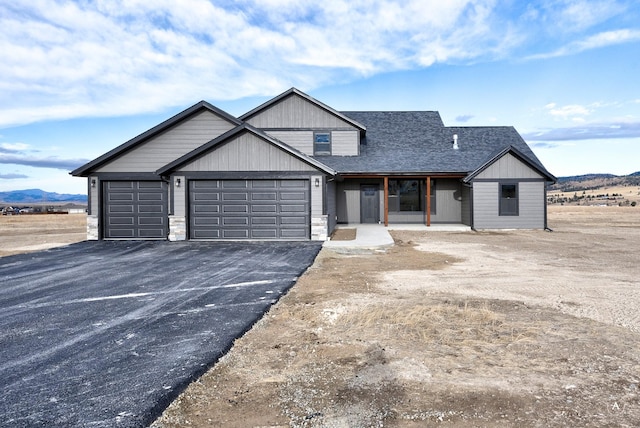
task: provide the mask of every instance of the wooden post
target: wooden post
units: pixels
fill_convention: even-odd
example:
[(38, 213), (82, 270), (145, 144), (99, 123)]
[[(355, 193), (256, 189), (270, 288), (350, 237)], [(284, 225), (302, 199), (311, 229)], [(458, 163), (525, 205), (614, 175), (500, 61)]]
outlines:
[(431, 222), (431, 177), (427, 175), (426, 182), (426, 226), (429, 227)]
[(389, 192), (388, 185), (388, 178), (386, 175), (383, 179), (384, 185), (383, 183), (384, 189), (384, 224), (386, 228), (388, 225), (388, 214), (389, 210), (388, 201)]

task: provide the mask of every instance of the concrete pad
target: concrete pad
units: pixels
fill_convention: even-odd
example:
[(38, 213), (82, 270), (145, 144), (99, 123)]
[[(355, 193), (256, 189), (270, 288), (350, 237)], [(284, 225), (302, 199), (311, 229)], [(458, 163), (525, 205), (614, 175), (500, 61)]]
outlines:
[(340, 226), (347, 229), (356, 228), (356, 240), (342, 241), (329, 240), (324, 243), (324, 247), (340, 253), (357, 253), (366, 252), (383, 251), (387, 248), (393, 246), (394, 242), (388, 230), (384, 225), (372, 224), (357, 224), (359, 225)]
[(440, 224), (428, 226), (417, 224), (401, 224), (385, 226), (380, 224), (354, 224), (352, 225), (341, 225), (336, 228), (352, 229), (356, 229), (356, 236), (355, 240), (342, 241), (336, 240), (329, 240), (324, 243), (324, 247), (340, 253), (363, 253), (379, 251), (384, 251), (395, 244), (389, 232), (392, 230), (398, 230), (428, 232), (469, 232), (472, 230), (469, 226), (458, 224)]

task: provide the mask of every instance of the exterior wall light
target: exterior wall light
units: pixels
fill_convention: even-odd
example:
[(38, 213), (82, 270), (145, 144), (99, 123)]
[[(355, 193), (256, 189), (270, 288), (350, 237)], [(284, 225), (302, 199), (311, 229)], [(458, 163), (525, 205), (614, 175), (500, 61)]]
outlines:
[(176, 181), (176, 187), (180, 187), (181, 183), (181, 179), (179, 178), (177, 178)]
[(91, 179), (91, 187), (94, 188), (96, 187), (96, 179)]
[(320, 182), (319, 178), (315, 178), (315, 187), (319, 187), (320, 186)]

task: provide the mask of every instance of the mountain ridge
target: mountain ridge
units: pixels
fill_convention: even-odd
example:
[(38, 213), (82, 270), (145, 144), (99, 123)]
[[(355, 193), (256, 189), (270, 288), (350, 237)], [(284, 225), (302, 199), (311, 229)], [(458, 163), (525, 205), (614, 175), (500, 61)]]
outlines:
[(565, 192), (587, 190), (596, 189), (600, 187), (621, 186), (640, 186), (640, 170), (631, 174), (619, 176), (612, 174), (587, 174), (574, 176), (558, 177), (557, 182), (549, 187), (549, 191), (561, 191)]
[(87, 195), (81, 194), (62, 194), (55, 192), (47, 192), (40, 189), (25, 189), (23, 190), (5, 191), (0, 193), (0, 202), (5, 204), (9, 203), (14, 204), (43, 203), (61, 203), (66, 202), (87, 203)]

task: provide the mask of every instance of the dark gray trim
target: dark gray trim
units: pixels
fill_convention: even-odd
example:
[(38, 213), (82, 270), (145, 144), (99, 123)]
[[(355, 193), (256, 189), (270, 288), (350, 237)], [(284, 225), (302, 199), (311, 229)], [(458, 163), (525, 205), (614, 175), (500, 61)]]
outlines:
[(276, 171), (243, 171), (223, 172), (209, 171), (187, 172), (175, 171), (171, 176), (184, 176), (186, 180), (193, 179), (229, 180), (230, 179), (308, 179), (312, 176), (319, 174), (315, 171), (284, 171), (280, 172)]
[(155, 136), (165, 131), (180, 122), (202, 111), (207, 110), (235, 125), (242, 124), (240, 120), (205, 101), (200, 102), (175, 115), (156, 126), (126, 142), (101, 156), (74, 170), (70, 174), (74, 176), (86, 176), (94, 169), (104, 164), (125, 152)]
[(162, 181), (163, 178), (152, 172), (144, 173), (127, 172), (125, 173), (94, 173), (90, 175), (95, 176), (101, 181), (125, 181), (130, 180), (153, 181)]
[[(499, 180), (498, 183), (498, 217), (519, 217), (519, 208), (521, 196), (520, 194), (519, 183), (518, 181), (506, 180)], [(516, 185), (516, 208), (515, 213), (503, 213), (502, 206), (502, 185)]]
[(483, 182), (497, 182), (501, 181), (520, 182), (543, 182), (548, 183), (546, 182), (548, 181), (543, 178), (513, 178), (515, 179), (507, 178), (496, 178), (492, 179), (475, 179), (471, 182), (475, 183), (478, 182), (478, 183)]
[(534, 170), (544, 177), (548, 181), (555, 183), (558, 180), (542, 166), (535, 163), (516, 148), (510, 145), (511, 146), (506, 147), (495, 155), (491, 157), (479, 167), (462, 180), (465, 182), (470, 182), (478, 175), (484, 171), (498, 160), (507, 154), (511, 154), (527, 165), (530, 168)]
[(240, 120), (245, 121), (256, 115), (262, 111), (286, 98), (295, 94), (305, 99), (311, 103), (326, 111), (328, 113), (348, 123), (357, 128), (362, 132), (366, 132), (366, 127), (358, 122), (337, 111), (325, 104), (295, 88), (290, 88), (290, 89), (264, 103), (239, 117)]
[[(331, 130), (317, 130), (313, 132), (313, 146), (314, 156), (332, 156), (333, 142), (332, 134)], [(326, 152), (318, 152), (316, 149), (316, 136), (319, 135), (328, 135), (329, 137), (329, 149), (328, 153)]]
[(545, 206), (544, 213), (544, 229), (546, 230), (550, 229), (548, 227), (548, 222), (547, 195), (547, 184), (545, 184), (544, 189), (544, 208)]
[[(88, 177), (87, 180), (87, 215), (93, 215), (92, 210), (92, 190), (91, 181)], [(100, 182), (99, 178), (96, 182), (95, 186), (99, 189), (100, 183)]]
[(470, 225), (469, 225), (472, 230), (476, 230), (474, 228), (474, 220), (475, 222), (474, 213), (474, 190), (473, 185), (469, 187), (470, 208)]
[[(273, 131), (317, 131), (321, 129), (319, 128), (268, 128), (260, 127), (259, 129), (266, 132)], [(339, 127), (330, 128), (330, 131), (352, 131), (355, 129), (344, 127), (345, 128)], [(323, 130), (327, 128), (322, 128)]]
[[(344, 180), (344, 176), (348, 176), (348, 178), (366, 178), (377, 177), (382, 178), (386, 176), (391, 179), (394, 178), (407, 178), (424, 179), (428, 176), (433, 178), (450, 179), (458, 179), (462, 180), (468, 172), (452, 171), (454, 172), (437, 172), (419, 171), (399, 172), (377, 171), (366, 172), (362, 171), (351, 172), (346, 170), (344, 171), (339, 171), (338, 176)], [(354, 158), (359, 156), (349, 156)]]
[(228, 142), (243, 133), (249, 133), (259, 138), (268, 143), (278, 147), (292, 156), (305, 163), (332, 176), (337, 172), (324, 164), (292, 147), (268, 135), (262, 131), (246, 123), (242, 124), (190, 152), (172, 162), (157, 170), (155, 174), (162, 175), (167, 175), (171, 173), (187, 163), (211, 151), (215, 150)]

